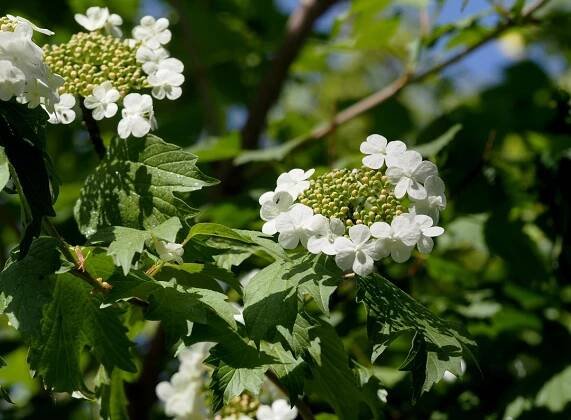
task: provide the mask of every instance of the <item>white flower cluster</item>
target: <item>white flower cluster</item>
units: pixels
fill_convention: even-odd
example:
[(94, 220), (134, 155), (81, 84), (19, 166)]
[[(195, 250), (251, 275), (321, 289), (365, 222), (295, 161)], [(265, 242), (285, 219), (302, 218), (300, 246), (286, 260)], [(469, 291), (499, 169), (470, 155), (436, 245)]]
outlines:
[(20, 103), (27, 104), (29, 108), (34, 108), (39, 105), (52, 112), (59, 100), (57, 89), (65, 82), (59, 75), (53, 74), (45, 63), (42, 49), (34, 43), (32, 37), (34, 30), (49, 35), (54, 32), (39, 28), (22, 18), (9, 15), (0, 19), (0, 100), (8, 101), (14, 98)]
[[(85, 96), (83, 103), (85, 108), (91, 110), (93, 118), (97, 120), (114, 117), (119, 109), (118, 102), (122, 101), (121, 119), (116, 130), (121, 138), (144, 136), (156, 127), (152, 96), (159, 100), (166, 99), (175, 100), (181, 96), (184, 79), (184, 64), (179, 60), (172, 57), (164, 47), (171, 41), (168, 19), (144, 16), (132, 32), (132, 38), (126, 41), (134, 51), (134, 60), (145, 75), (142, 81), (144, 87), (151, 88), (151, 95), (137, 92), (122, 94), (125, 89), (118, 86), (116, 80), (105, 80), (89, 88), (91, 93)], [(120, 27), (124, 21), (118, 14), (111, 14), (107, 8), (97, 7), (89, 7), (85, 14), (75, 14), (75, 20), (88, 31), (93, 32), (104, 30), (107, 34), (117, 38), (122, 37), (123, 33)], [(70, 112), (75, 105), (75, 100), (66, 99), (56, 106), (54, 116), (50, 121), (66, 123), (72, 122), (76, 114)], [(109, 63), (110, 68), (114, 65)]]
[[(261, 220), (265, 221), (262, 232), (269, 235), (278, 234), (278, 242), (285, 249), (294, 249), (300, 244), (313, 254), (323, 253), (335, 257), (336, 264), (345, 271), (352, 271), (361, 276), (366, 276), (374, 270), (374, 262), (389, 256), (396, 262), (406, 262), (416, 246), (421, 253), (430, 253), (434, 245), (433, 238), (442, 234), (445, 230), (437, 225), (439, 212), (445, 208), (444, 182), (438, 177), (437, 167), (431, 162), (424, 161), (418, 152), (408, 149), (402, 141), (388, 142), (386, 138), (377, 134), (369, 136), (359, 149), (364, 153), (363, 164), (368, 172), (384, 170), (382, 179), (394, 186), (392, 193), (401, 204), (408, 203), (409, 212), (396, 211), (390, 222), (379, 220), (378, 212), (370, 214), (376, 219), (368, 225), (361, 220), (351, 220), (349, 216), (344, 220), (334, 217), (326, 217), (317, 209), (296, 201), (300, 196), (311, 191), (313, 170), (294, 169), (279, 176), (275, 190), (263, 194), (259, 199)], [(337, 191), (325, 198), (319, 193), (314, 195), (329, 205), (334, 196), (339, 195)], [(344, 179), (338, 179), (339, 188), (353, 188)], [(341, 203), (345, 214), (350, 213), (353, 203)], [(351, 196), (355, 197), (362, 192), (354, 190)], [(392, 208), (390, 203), (386, 203), (387, 208)], [(379, 197), (367, 197), (375, 200)], [(384, 192), (381, 197), (386, 200)]]
[(207, 418), (208, 410), (204, 395), (204, 384), (207, 374), (207, 370), (203, 362), (208, 353), (210, 345), (205, 343), (200, 343), (192, 346), (181, 351), (178, 356), (180, 363), (179, 370), (171, 377), (170, 381), (164, 381), (159, 383), (156, 388), (156, 393), (158, 397), (165, 405), (165, 414), (178, 420), (198, 420)]

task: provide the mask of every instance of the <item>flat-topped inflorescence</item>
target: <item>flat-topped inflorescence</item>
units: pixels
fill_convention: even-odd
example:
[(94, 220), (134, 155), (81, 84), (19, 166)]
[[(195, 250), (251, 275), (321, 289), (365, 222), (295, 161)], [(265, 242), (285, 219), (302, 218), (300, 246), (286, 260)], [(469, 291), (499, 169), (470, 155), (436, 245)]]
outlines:
[(75, 20), (88, 31), (74, 34), (68, 42), (57, 45), (44, 45), (46, 62), (51, 69), (64, 77), (65, 83), (58, 89), (61, 97), (50, 117), (50, 122), (69, 124), (75, 119), (75, 111), (77, 100), (83, 104), (82, 113), (90, 112), (93, 119), (98, 120), (115, 117), (121, 105), (121, 119), (117, 127), (117, 132), (122, 139), (129, 136), (142, 137), (156, 127), (152, 97), (159, 100), (166, 98), (172, 100), (179, 98), (182, 93), (184, 64), (179, 60), (172, 57), (164, 47), (171, 39), (168, 20), (164, 18), (156, 19), (150, 16), (143, 17), (138, 25), (134, 27), (131, 38), (122, 38), (123, 33), (120, 27), (124, 21), (119, 15), (110, 13), (107, 8), (91, 7), (84, 14), (75, 14)]
[(374, 262), (388, 256), (397, 262), (404, 262), (409, 258), (414, 247), (423, 253), (431, 253), (434, 243), (432, 238), (441, 235), (445, 230), (435, 225), (438, 221), (440, 211), (446, 207), (444, 184), (438, 176), (437, 168), (432, 162), (424, 161), (418, 152), (408, 149), (402, 141), (389, 142), (381, 135), (370, 135), (359, 149), (366, 155), (362, 160), (364, 167), (353, 169), (336, 169), (313, 179), (314, 170), (293, 169), (278, 176), (275, 190), (264, 193), (260, 198), (260, 216), (265, 222), (262, 228), (263, 233), (270, 235), (278, 234), (278, 241), (284, 249), (293, 249), (301, 245), (314, 254), (323, 254), (334, 256), (337, 264), (341, 269), (365, 276), (374, 271)]
[(47, 45), (43, 47), (46, 62), (54, 72), (64, 77), (65, 83), (60, 89), (60, 93), (68, 93), (78, 96), (86, 97), (90, 95), (95, 87), (109, 80), (121, 96), (150, 87), (147, 82), (147, 76), (144, 72), (141, 64), (137, 62), (136, 53), (141, 43), (119, 38), (97, 32), (81, 32), (73, 35), (67, 43)]

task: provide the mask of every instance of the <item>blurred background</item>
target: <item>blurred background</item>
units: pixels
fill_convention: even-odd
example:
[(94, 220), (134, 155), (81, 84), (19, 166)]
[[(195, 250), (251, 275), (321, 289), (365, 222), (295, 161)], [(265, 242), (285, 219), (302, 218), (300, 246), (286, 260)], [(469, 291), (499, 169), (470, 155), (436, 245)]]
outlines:
[[(194, 195), (193, 205), (202, 209), (199, 219), (241, 228), (260, 229), (257, 199), (261, 192), (272, 188), (279, 173), (295, 167), (325, 169), (360, 165), (359, 145), (368, 134), (377, 133), (415, 145), (437, 163), (447, 187), (448, 207), (440, 221), (447, 231), (429, 258), (417, 256), (406, 264), (383, 266), (384, 274), (436, 313), (463, 325), (478, 343), (474, 361), (466, 360), (467, 370), (462, 378), (448, 377), (413, 406), (410, 402), (410, 377), (397, 369), (406, 356), (408, 342), (396, 342), (378, 363), (377, 374), (388, 390), (387, 419), (504, 419), (571, 418), (571, 171), (571, 2), (567, 0), (536, 1), (450, 0), (112, 0), (1, 0), (0, 14), (20, 15), (56, 32), (54, 37), (36, 36), (37, 44), (64, 42), (81, 29), (72, 16), (90, 6), (106, 6), (123, 17), (127, 32), (146, 14), (169, 17), (173, 36), (169, 51), (184, 62), (186, 80), (180, 100), (155, 102), (159, 136), (199, 155), (201, 169), (222, 181), (220, 185)], [(8, 363), (0, 372), (0, 385), (9, 392), (14, 404), (0, 401), (0, 419), (22, 418), (97, 419), (97, 407), (82, 400), (46, 392), (27, 370), (26, 350), (4, 318), (0, 320), (0, 354)], [(83, 181), (98, 163), (82, 124), (49, 128), (48, 148), (62, 183), (57, 205), (56, 225), (70, 243), (84, 242), (73, 220), (73, 208)], [(355, 303), (353, 289), (346, 286), (333, 295), (333, 320), (349, 352), (360, 364), (369, 365), (364, 310)], [(21, 236), (18, 203), (10, 196), (0, 193), (0, 264)], [(155, 353), (158, 367), (151, 386), (177, 369), (167, 349)], [(136, 340), (142, 360), (153, 347), (144, 327)], [(117, 120), (101, 125), (106, 141), (113, 137)], [(159, 403), (153, 405), (152, 418), (165, 418)], [(321, 401), (311, 401), (318, 409), (329, 410)], [(537, 7), (532, 16), (525, 12)]]

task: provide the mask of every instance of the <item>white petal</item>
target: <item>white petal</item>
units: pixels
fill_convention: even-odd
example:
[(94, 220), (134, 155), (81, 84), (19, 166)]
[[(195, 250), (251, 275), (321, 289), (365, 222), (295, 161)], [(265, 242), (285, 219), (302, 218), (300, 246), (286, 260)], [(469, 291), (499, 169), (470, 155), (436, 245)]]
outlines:
[(404, 197), (411, 184), (411, 179), (407, 177), (402, 177), (397, 183), (395, 187), (395, 192), (394, 190), (395, 197), (399, 199)]
[(330, 229), (333, 234), (337, 236), (343, 235), (345, 231), (345, 226), (343, 222), (340, 219), (332, 217), (330, 220)]
[(278, 240), (279, 244), (285, 249), (293, 249), (297, 247), (299, 243), (299, 236), (297, 231), (293, 230), (284, 231), (279, 233)]
[(374, 151), (370, 152), (362, 152), (367, 154), (374, 153), (384, 152), (387, 144), (387, 140), (383, 135), (374, 134), (367, 137), (365, 144), (368, 145), (365, 147)]
[(394, 261), (398, 263), (401, 263), (406, 261), (410, 258), (412, 247), (403, 244), (398, 242), (392, 245), (391, 250), (391, 256)]
[(416, 215), (414, 219), (419, 228), (422, 229), (428, 228), (434, 224), (433, 219), (426, 215)]
[(401, 141), (397, 140), (398, 141), (392, 141), (387, 144), (386, 149), (386, 154), (389, 155), (400, 155), (407, 151), (405, 150), (407, 149), (406, 144)]
[(352, 241), (346, 237), (342, 236), (335, 239), (334, 246), (337, 253), (348, 252), (353, 252), (355, 247)]
[(374, 263), (373, 259), (369, 255), (364, 252), (357, 252), (352, 266), (354, 272), (358, 275), (363, 277), (369, 275), (374, 269)]
[(433, 227), (426, 228), (422, 230), (423, 235), (425, 236), (432, 237), (436, 237), (441, 235), (444, 233), (444, 229), (442, 227), (436, 226), (431, 226)]
[[(407, 190), (406, 190), (409, 196), (414, 199), (418, 200), (422, 200), (426, 198), (427, 196), (426, 190), (425, 190), (424, 186), (415, 180), (411, 179), (409, 179), (409, 184)], [(395, 188), (395, 196), (398, 198), (402, 198), (397, 195)]]
[(422, 161), (422, 156), (418, 152), (414, 151), (407, 151), (401, 155), (401, 156), (398, 160), (398, 165), (404, 169), (411, 171), (413, 171), (419, 166)]
[(117, 104), (113, 103), (111, 103), (107, 105), (105, 112), (105, 118), (110, 118), (114, 116), (117, 112), (118, 111), (118, 107)]
[(312, 216), (307, 225), (308, 229), (313, 233), (322, 236), (328, 235), (330, 229), (329, 224), (329, 220), (324, 216), (320, 214)]
[(424, 182), (425, 189), (427, 190), (428, 195), (433, 195), (438, 196), (445, 193), (445, 185), (441, 178), (436, 175), (429, 175)]
[(313, 236), (308, 239), (307, 244), (307, 250), (311, 253), (315, 254), (319, 254), (323, 252), (323, 249), (329, 245), (331, 245), (330, 244), (327, 238), (323, 237), (322, 237)]
[(263, 225), (262, 230), (262, 232), (267, 235), (273, 235), (277, 233), (277, 227), (276, 229), (275, 219), (273, 220), (268, 221)]
[(403, 169), (397, 166), (393, 166), (395, 167), (389, 167), (386, 171), (386, 175), (391, 183), (395, 184), (404, 176), (404, 172)]
[(367, 242), (371, 236), (371, 233), (369, 228), (366, 225), (361, 224), (350, 227), (349, 232), (349, 236), (351, 240), (354, 244), (361, 244)]
[(417, 247), (420, 253), (427, 254), (431, 252), (433, 248), (434, 244), (432, 238), (423, 235), (419, 240)]
[(266, 202), (270, 201), (273, 199), (274, 193), (273, 191), (269, 191), (264, 193), (260, 196), (258, 201), (260, 205), (262, 205)]
[(416, 168), (413, 173), (413, 177), (418, 181), (424, 183), (427, 177), (437, 175), (438, 170), (435, 164), (429, 161), (422, 161)]
[[(355, 254), (353, 251), (345, 250), (343, 251), (338, 251), (335, 257), (335, 261), (338, 267), (344, 271), (348, 271), (352, 269), (355, 258)], [(338, 249), (337, 244), (336, 245), (336, 249)]]
[(380, 154), (371, 154), (366, 156), (362, 159), (362, 161), (363, 165), (369, 168), (374, 169), (379, 169), (383, 166), (385, 158), (384, 155)]
[(376, 238), (386, 238), (390, 237), (391, 231), (391, 227), (388, 223), (384, 222), (376, 222), (371, 225), (370, 230), (371, 234)]

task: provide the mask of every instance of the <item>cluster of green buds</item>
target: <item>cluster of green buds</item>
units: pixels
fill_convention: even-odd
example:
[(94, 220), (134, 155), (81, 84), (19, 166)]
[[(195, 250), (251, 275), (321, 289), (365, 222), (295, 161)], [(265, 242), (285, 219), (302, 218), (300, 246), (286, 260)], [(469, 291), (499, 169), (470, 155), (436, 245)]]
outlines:
[(406, 208), (402, 201), (395, 197), (392, 186), (385, 175), (380, 171), (364, 167), (357, 169), (336, 169), (310, 181), (310, 187), (300, 194), (298, 201), (303, 204), (313, 209), (315, 214), (321, 214), (328, 218), (339, 218), (347, 228), (357, 224), (364, 224), (369, 226), (376, 222), (384, 221), (390, 223), (393, 218), (403, 213)]
[(44, 45), (45, 60), (52, 71), (64, 77), (65, 83), (60, 89), (60, 93), (68, 93), (85, 97), (91, 94), (95, 87), (107, 81), (110, 81), (123, 97), (130, 92), (139, 91), (148, 86), (147, 81), (147, 76), (143, 71), (141, 64), (137, 62), (136, 55), (140, 42), (132, 42), (132, 40), (116, 38), (112, 36), (97, 32), (81, 33), (73, 35), (67, 43), (56, 45)]
[(249, 393), (245, 392), (240, 395), (233, 398), (220, 412), (220, 418), (227, 420), (232, 419), (238, 420), (244, 416), (251, 418), (256, 418), (256, 413), (260, 405), (260, 401)]

